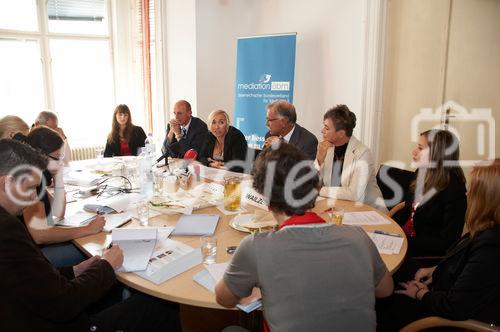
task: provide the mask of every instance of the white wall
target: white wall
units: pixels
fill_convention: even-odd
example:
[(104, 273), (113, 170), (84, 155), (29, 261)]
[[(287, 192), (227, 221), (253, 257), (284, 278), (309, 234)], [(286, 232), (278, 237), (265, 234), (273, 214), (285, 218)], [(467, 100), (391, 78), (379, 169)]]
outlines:
[(166, 76), (168, 95), (167, 94), (169, 108), (164, 112), (171, 114), (173, 110), (173, 105), (177, 100), (182, 99), (188, 100), (191, 104), (196, 115), (197, 105), (196, 91), (197, 87), (196, 80), (196, 17), (195, 12), (196, 0), (166, 0), (166, 6), (165, 28), (166, 34)]
[[(167, 23), (169, 56), (167, 60), (169, 64), (168, 82), (170, 89), (169, 106), (181, 97), (189, 99), (195, 88), (198, 116), (205, 119), (211, 111), (217, 108), (227, 109), (232, 116), (234, 107), (234, 88), (236, 61), (236, 47), (237, 37), (242, 36), (289, 32), (297, 32), (294, 102), (298, 112), (298, 122), (320, 137), (320, 131), (322, 127), (322, 116), (327, 109), (335, 104), (344, 103), (361, 118), (364, 55), (365, 7), (368, 0), (315, 0), (306, 2), (301, 0), (204, 0), (195, 2), (191, 0), (186, 2), (182, 1), (169, 1)], [(196, 47), (196, 75), (190, 71), (188, 62), (193, 60), (192, 47)], [(192, 15), (193, 5), (195, 5), (196, 17), (194, 21), (196, 28), (196, 37), (192, 33), (193, 22)], [(197, 85), (191, 87), (187, 82), (192, 83), (193, 76)], [(184, 31), (178, 24), (183, 24), (188, 31)], [(183, 37), (177, 36), (180, 31), (184, 33)], [(181, 40), (187, 45), (179, 45)]]
[[(411, 151), (417, 138), (411, 135), (410, 124), (414, 118), (418, 118), (421, 108), (432, 108), (435, 112), (442, 104), (453, 101), (470, 113), (476, 108), (491, 108), (492, 116), (497, 122), (494, 133), (495, 138), (485, 144), (485, 153), (481, 154), (478, 148), (478, 122), (472, 120), (466, 123), (457, 120), (461, 117), (450, 118), (450, 128), (455, 128), (461, 142), (460, 147), (461, 160), (478, 160), (491, 158), (500, 155), (500, 145), (498, 139), (500, 132), (498, 121), (500, 114), (500, 96), (497, 91), (500, 84), (500, 44), (498, 44), (500, 27), (500, 2), (485, 0), (464, 0), (460, 1), (442, 0), (388, 0), (388, 13), (385, 76), (380, 162), (395, 160), (402, 161), (409, 168), (411, 157)], [(423, 122), (418, 131), (424, 131), (439, 123), (439, 118), (433, 122), (429, 121)], [(491, 146), (493, 157), (486, 152)], [(452, 114), (460, 109), (455, 107)], [(466, 175), (469, 169), (465, 168)]]

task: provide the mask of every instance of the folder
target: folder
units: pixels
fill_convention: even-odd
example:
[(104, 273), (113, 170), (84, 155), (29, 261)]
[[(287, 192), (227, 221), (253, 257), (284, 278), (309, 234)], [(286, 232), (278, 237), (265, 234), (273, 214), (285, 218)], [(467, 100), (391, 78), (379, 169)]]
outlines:
[(192, 236), (213, 235), (217, 226), (219, 216), (214, 214), (196, 214), (192, 215), (182, 215), (176, 225), (172, 235), (177, 236)]

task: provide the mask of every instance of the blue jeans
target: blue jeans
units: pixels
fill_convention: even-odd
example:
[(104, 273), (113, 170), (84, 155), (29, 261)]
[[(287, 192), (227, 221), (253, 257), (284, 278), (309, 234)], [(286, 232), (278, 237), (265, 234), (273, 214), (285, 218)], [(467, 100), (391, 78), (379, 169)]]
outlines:
[(74, 245), (70, 242), (65, 242), (61, 243), (40, 246), (41, 251), (53, 266), (57, 268), (77, 265), (88, 258)]

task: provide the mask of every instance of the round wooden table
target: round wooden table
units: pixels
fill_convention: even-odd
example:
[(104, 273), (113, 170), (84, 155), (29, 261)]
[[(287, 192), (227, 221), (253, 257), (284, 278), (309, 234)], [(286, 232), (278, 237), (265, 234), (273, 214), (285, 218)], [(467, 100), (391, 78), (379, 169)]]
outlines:
[[(133, 273), (117, 273), (118, 280), (131, 287), (145, 293), (156, 297), (183, 304), (207, 308), (226, 309), (216, 303), (214, 294), (209, 291), (194, 281), (192, 276), (203, 269), (203, 265), (201, 264), (161, 284), (157, 285), (142, 278)], [(235, 216), (231, 215), (227, 216), (223, 214), (215, 207), (211, 207), (195, 211), (195, 214), (205, 213), (220, 214), (220, 219), (216, 231), (218, 246), (216, 263), (228, 262), (232, 256), (225, 251), (228, 246), (237, 246), (248, 233), (238, 231), (229, 226), (229, 221)], [(391, 224), (372, 226), (361, 226), (367, 231), (372, 231), (376, 229), (388, 232), (401, 234), (404, 238), (403, 245), (399, 254), (381, 255), (390, 272), (396, 271), (404, 259), (407, 249), (407, 241), (401, 228), (391, 219), (384, 215), (384, 217), (391, 221)], [(89, 255), (101, 254), (103, 248), (111, 242), (111, 235), (104, 232), (75, 240), (75, 244)], [(151, 219), (150, 225), (158, 227), (175, 225), (180, 215), (161, 215)], [(345, 212), (362, 211), (378, 211), (373, 208), (362, 204), (338, 200), (335, 205), (344, 208)], [(194, 247), (200, 247), (199, 237), (179, 237), (171, 236), (172, 239), (182, 242)], [(317, 202), (316, 206), (313, 210), (327, 220), (328, 216), (324, 212), (327, 207), (327, 198)], [(123, 227), (138, 227), (138, 221), (134, 220)], [(245, 209), (250, 212), (258, 208), (251, 205), (243, 205)]]

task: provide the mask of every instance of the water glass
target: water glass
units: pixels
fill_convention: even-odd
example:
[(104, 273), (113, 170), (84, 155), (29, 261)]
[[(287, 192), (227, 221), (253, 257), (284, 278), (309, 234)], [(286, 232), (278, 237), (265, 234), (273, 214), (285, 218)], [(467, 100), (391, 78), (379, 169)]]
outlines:
[(178, 188), (178, 181), (177, 177), (173, 174), (168, 174), (163, 176), (163, 194), (173, 193), (177, 192)]
[(153, 175), (154, 189), (154, 195), (156, 196), (160, 196), (162, 195), (163, 181), (163, 174), (159, 172), (155, 172)]
[(217, 238), (214, 236), (202, 236), (201, 238), (200, 236), (201, 247), (203, 258), (203, 264), (207, 264), (207, 265), (215, 263), (216, 259), (217, 247)]
[(149, 224), (149, 206), (148, 201), (141, 201), (139, 202), (138, 202), (136, 207), (137, 209), (137, 213), (140, 223), (141, 226), (148, 226)]

